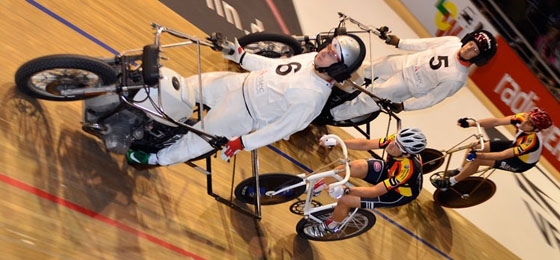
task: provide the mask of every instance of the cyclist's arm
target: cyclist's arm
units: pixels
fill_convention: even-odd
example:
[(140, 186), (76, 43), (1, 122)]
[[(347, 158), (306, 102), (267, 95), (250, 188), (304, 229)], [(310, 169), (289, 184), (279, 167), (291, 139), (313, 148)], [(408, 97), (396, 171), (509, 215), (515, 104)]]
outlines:
[(399, 43), (397, 48), (400, 49), (410, 51), (422, 51), (435, 46), (445, 43), (455, 41), (461, 41), (455, 36), (444, 36), (440, 37), (423, 38), (413, 39), (400, 39)]
[(497, 152), (477, 152), (477, 158), (481, 160), (493, 160), (491, 161), (503, 160), (514, 157), (515, 156), (514, 151), (515, 148), (511, 148), (503, 151)]
[(405, 112), (406, 111), (411, 111), (423, 109), (431, 107), (439, 103), (444, 100), (444, 99), (453, 95), (457, 92), (463, 87), (464, 83), (459, 81), (449, 81), (447, 82), (443, 82), (429, 92), (422, 96), (417, 98), (412, 98), (408, 99), (403, 102)]
[(360, 138), (356, 139), (347, 139), (343, 141), (346, 145), (348, 149), (365, 151), (373, 149), (379, 149), (379, 139), (369, 139)]
[[(495, 118), (487, 118), (478, 120), (479, 123), (481, 127), (494, 127), (503, 125), (507, 125), (511, 124), (512, 116), (505, 116), (507, 117)], [(471, 123), (471, 125), (476, 125), (473, 123)]]

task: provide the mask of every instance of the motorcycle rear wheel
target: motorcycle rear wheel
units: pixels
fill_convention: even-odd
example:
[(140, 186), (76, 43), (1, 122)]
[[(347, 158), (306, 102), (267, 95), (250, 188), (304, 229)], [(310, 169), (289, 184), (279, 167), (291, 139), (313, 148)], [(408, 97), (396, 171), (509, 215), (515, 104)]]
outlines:
[(23, 93), (35, 98), (56, 101), (67, 101), (82, 100), (96, 95), (62, 95), (61, 90), (92, 88), (114, 84), (117, 80), (115, 70), (108, 64), (98, 59), (86, 56), (74, 54), (57, 54), (37, 58), (29, 61), (18, 68), (15, 75), (16, 88)]

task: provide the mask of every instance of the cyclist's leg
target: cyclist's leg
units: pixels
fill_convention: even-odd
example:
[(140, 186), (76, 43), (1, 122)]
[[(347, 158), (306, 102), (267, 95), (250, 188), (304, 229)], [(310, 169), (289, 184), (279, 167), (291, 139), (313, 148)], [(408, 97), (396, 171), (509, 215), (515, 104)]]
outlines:
[(367, 171), (363, 172), (363, 175), (359, 176), (357, 175), (359, 174), (354, 175), (354, 173), (350, 176), (354, 177), (358, 177), (363, 179), (367, 182), (371, 184), (376, 184), (386, 178), (385, 162), (383, 161), (384, 160), (371, 158), (367, 160)]
[(362, 199), (360, 204), (362, 209), (363, 208), (373, 209), (378, 208), (387, 208), (401, 206), (409, 203), (416, 199), (417, 196), (413, 197), (409, 197), (403, 196), (395, 192), (389, 192), (385, 194), (376, 198), (368, 199)]
[(493, 168), (499, 169), (511, 172), (517, 173), (521, 173), (526, 171), (530, 169), (536, 165), (536, 163), (530, 164), (528, 164), (522, 161), (517, 157), (513, 157), (507, 159), (495, 161)]
[[(466, 155), (471, 151), (466, 149), (465, 159), (463, 162), (462, 168), (459, 173), (459, 174), (455, 176), (450, 178), (451, 185), (452, 185), (463, 180), (469, 176), (477, 172), (480, 166), (488, 166), (493, 167), (495, 164), (495, 160), (476, 158), (470, 162), (466, 160)], [(490, 141), (485, 143), (484, 152), (497, 152), (502, 151), (510, 147), (511, 141), (507, 140), (496, 140)]]

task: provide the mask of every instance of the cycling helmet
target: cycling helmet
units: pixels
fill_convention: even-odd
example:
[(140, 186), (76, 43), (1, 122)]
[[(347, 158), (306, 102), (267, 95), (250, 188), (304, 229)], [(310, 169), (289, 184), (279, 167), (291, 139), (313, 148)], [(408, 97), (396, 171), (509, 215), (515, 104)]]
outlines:
[(417, 128), (405, 128), (400, 130), (396, 136), (397, 145), (401, 151), (410, 154), (417, 154), (421, 152), (426, 148), (427, 142), (425, 135)]
[(326, 73), (338, 82), (342, 82), (351, 77), (351, 73), (358, 69), (361, 65), (365, 57), (366, 50), (365, 45), (361, 39), (357, 36), (352, 34), (347, 34), (345, 35), (339, 35), (333, 38), (330, 42), (338, 57), (340, 57), (340, 61), (331, 65), (328, 67), (320, 67), (316, 69), (320, 72), (328, 72)]
[(545, 111), (538, 108), (535, 108), (529, 112), (529, 118), (531, 122), (534, 127), (540, 130), (546, 129), (552, 125), (552, 121), (548, 113)]
[(487, 63), (496, 53), (497, 49), (497, 45), (495, 37), (489, 32), (485, 30), (476, 30), (464, 36), (461, 41), (463, 46), (470, 41), (474, 41), (480, 51), (479, 55), (475, 57), (470, 59), (469, 62), (476, 64), (477, 66), (481, 66)]

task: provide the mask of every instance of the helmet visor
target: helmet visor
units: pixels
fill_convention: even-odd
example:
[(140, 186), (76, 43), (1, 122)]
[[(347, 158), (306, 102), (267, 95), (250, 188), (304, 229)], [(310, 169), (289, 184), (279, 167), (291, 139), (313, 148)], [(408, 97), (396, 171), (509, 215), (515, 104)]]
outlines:
[(332, 53), (333, 57), (336, 57), (338, 62), (342, 61), (343, 54), (342, 50), (342, 46), (338, 40), (336, 39), (338, 38), (334, 38), (329, 46), (329, 53)]
[[(340, 48), (336, 48), (334, 42), (336, 40), (333, 40), (333, 43), (329, 44), (327, 47), (328, 54), (337, 60), (337, 62), (340, 62), (341, 60), (341, 53)], [(341, 47), (339, 46), (341, 45), (337, 44), (338, 47)]]

